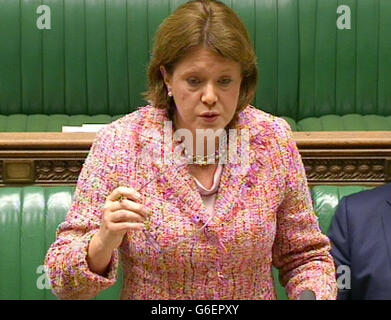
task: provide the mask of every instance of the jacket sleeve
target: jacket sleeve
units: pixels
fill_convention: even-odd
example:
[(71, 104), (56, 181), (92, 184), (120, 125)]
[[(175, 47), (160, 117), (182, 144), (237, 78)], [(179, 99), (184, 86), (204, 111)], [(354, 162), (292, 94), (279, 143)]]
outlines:
[(283, 199), (277, 211), (277, 223), (276, 236), (273, 248), (273, 265), (280, 270), (280, 280), (287, 292), (289, 299), (299, 299), (301, 292), (305, 290), (310, 290), (314, 292), (317, 300), (335, 299), (337, 294), (334, 263), (330, 251), (330, 243), (328, 237), (322, 234), (313, 207), (310, 193), (302, 160), (288, 124), (282, 119), (282, 124), (277, 134), (279, 141), (280, 151), (283, 163), (282, 170), (285, 177), (285, 190)]
[(77, 183), (72, 204), (64, 222), (59, 225), (56, 236), (56, 240), (50, 247), (46, 255), (45, 264), (54, 294), (61, 299), (90, 299), (96, 296), (103, 290), (108, 288), (116, 282), (119, 255), (118, 250), (114, 251), (106, 276), (102, 276), (94, 273), (89, 269), (86, 259), (90, 240), (100, 227), (102, 208), (108, 195), (115, 187), (115, 180), (112, 173), (115, 162), (112, 150), (113, 146), (113, 132), (105, 128), (98, 133), (96, 138), (85, 161)]
[[(329, 237), (331, 241), (332, 246), (331, 253), (334, 259), (335, 263), (337, 267), (341, 266), (345, 266), (350, 268), (351, 264), (350, 249), (350, 245), (348, 232), (347, 211), (347, 202), (346, 198), (343, 198), (338, 205), (337, 210), (333, 218), (329, 233)], [(347, 289), (338, 289), (338, 300), (347, 300), (351, 299), (351, 290)]]

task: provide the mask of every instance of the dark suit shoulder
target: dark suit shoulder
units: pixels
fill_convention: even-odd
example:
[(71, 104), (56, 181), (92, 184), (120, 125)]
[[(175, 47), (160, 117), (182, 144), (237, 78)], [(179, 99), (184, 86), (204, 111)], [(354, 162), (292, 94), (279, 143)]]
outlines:
[(351, 205), (359, 204), (360, 205), (371, 206), (376, 205), (380, 202), (387, 200), (391, 200), (391, 183), (382, 186), (373, 188), (373, 189), (362, 191), (345, 197), (345, 200)]
[(345, 226), (346, 230), (349, 234), (350, 240), (353, 242), (357, 240), (358, 245), (362, 246), (363, 237), (377, 239), (376, 233), (377, 234), (382, 231), (381, 221), (381, 217), (385, 211), (391, 209), (387, 201), (391, 203), (391, 184), (386, 185), (361, 192), (345, 197), (343, 201), (338, 205), (338, 209), (335, 215), (335, 218), (340, 220)]
[(391, 184), (385, 184), (387, 185), (356, 193), (345, 197), (339, 202), (330, 231), (329, 235), (332, 239), (339, 228), (336, 227), (343, 228), (347, 234), (348, 232), (351, 239), (361, 238), (363, 234), (368, 234), (370, 229), (378, 230), (373, 232), (375, 233), (379, 231), (381, 219), (379, 219), (385, 210), (388, 209), (387, 201), (391, 202)]

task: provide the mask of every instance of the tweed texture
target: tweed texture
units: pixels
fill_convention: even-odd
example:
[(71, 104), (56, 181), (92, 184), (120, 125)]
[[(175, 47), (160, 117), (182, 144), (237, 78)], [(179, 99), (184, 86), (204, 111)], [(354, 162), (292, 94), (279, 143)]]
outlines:
[[(281, 280), (290, 299), (298, 299), (302, 290), (309, 289), (315, 292), (317, 299), (335, 299), (337, 292), (334, 263), (330, 254), (330, 242), (321, 232), (313, 208), (303, 165), (289, 126), (284, 120), (249, 106), (240, 113), (237, 130), (248, 129), (250, 141), (249, 166), (244, 170), (240, 162), (224, 164), (216, 197), (214, 217), (203, 231), (192, 235), (209, 219), (208, 211), (187, 166), (178, 167), (154, 160), (154, 155), (163, 153), (163, 123), (168, 120), (166, 111), (146, 106), (121, 118), (99, 131), (79, 176), (71, 209), (57, 231), (57, 239), (48, 250), (45, 261), (54, 293), (61, 299), (90, 299), (116, 282), (119, 263), (123, 266), (124, 280), (121, 299), (276, 299), (272, 270), (273, 265), (280, 269)], [(90, 239), (99, 228), (106, 197), (118, 186), (138, 188), (155, 177), (142, 191), (143, 201), (152, 211), (149, 224), (152, 236), (164, 251), (160, 252), (150, 245), (142, 231), (127, 232), (120, 247), (114, 251), (106, 278), (89, 271), (86, 259)]]

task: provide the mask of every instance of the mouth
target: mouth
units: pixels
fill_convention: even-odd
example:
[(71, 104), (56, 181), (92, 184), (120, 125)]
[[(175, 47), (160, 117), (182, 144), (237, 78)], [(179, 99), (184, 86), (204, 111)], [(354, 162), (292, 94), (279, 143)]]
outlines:
[(215, 112), (204, 112), (206, 113), (202, 113), (200, 116), (204, 121), (209, 122), (214, 122), (219, 116), (219, 114)]
[(200, 115), (202, 117), (211, 118), (219, 116), (220, 115), (216, 112), (205, 112)]

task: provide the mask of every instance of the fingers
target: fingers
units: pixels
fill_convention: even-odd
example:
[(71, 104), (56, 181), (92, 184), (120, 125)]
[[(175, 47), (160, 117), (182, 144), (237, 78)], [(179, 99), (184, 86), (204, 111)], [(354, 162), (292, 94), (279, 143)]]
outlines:
[(121, 198), (126, 198), (131, 200), (138, 201), (141, 199), (141, 196), (135, 189), (126, 187), (118, 187), (108, 196), (108, 200), (113, 201), (117, 201)]
[(119, 222), (123, 222), (140, 223), (144, 224), (146, 218), (136, 213), (129, 211), (123, 210), (119, 210), (112, 213), (110, 221), (115, 223)]
[(143, 205), (129, 200), (124, 200), (120, 201), (117, 201), (110, 205), (110, 211), (114, 212), (120, 210), (125, 210), (134, 212), (140, 215), (144, 218), (147, 218), (149, 214), (149, 210)]
[(110, 227), (110, 230), (113, 232), (123, 232), (133, 230), (143, 230), (145, 227), (146, 226), (142, 223), (134, 223), (126, 222), (122, 222), (120, 223), (112, 223)]
[(143, 204), (135, 202), (141, 200), (141, 196), (135, 189), (124, 187), (117, 187), (107, 198), (103, 209), (102, 228), (114, 234), (121, 233), (132, 230), (145, 230), (145, 222), (149, 215), (149, 211)]

